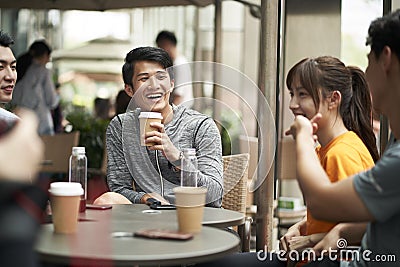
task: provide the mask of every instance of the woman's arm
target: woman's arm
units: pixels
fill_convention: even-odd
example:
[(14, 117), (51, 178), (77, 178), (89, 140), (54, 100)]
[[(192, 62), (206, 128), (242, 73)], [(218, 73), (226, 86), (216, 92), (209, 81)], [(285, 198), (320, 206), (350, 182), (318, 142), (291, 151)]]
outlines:
[[(339, 249), (338, 244), (341, 239), (345, 240), (347, 245), (360, 245), (362, 238), (366, 231), (367, 223), (342, 223), (338, 224), (328, 232), (324, 238), (313, 247), (313, 250), (320, 254), (324, 250), (328, 251), (330, 249)], [(345, 247), (340, 247), (343, 248)]]
[(324, 171), (314, 150), (314, 144), (315, 138), (313, 135), (317, 128), (317, 121), (321, 115), (317, 115), (310, 121), (302, 116), (297, 116), (288, 133), (293, 135), (296, 140), (297, 168), (297, 175), (300, 186), (307, 202), (307, 206), (310, 210), (312, 214), (316, 219), (340, 222), (349, 221), (369, 221), (374, 219), (356, 192), (353, 185), (353, 177), (332, 184)]

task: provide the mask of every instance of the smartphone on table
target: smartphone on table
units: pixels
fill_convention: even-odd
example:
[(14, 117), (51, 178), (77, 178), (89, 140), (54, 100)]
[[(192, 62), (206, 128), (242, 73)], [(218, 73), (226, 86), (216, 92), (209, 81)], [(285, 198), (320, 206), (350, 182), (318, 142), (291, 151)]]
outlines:
[(87, 204), (86, 203), (86, 208), (88, 209), (103, 210), (111, 209), (112, 207), (112, 205), (105, 204), (101, 205)]
[(161, 239), (184, 240), (188, 240), (193, 238), (193, 234), (189, 233), (182, 233), (174, 230), (156, 229), (141, 229), (143, 230), (136, 231), (134, 234), (135, 237), (143, 237), (153, 239)]
[(162, 205), (161, 203), (154, 203), (150, 205), (151, 210), (152, 209), (159, 210), (175, 210), (176, 208), (176, 206), (171, 204)]
[(149, 198), (146, 200), (146, 204), (152, 209), (159, 210), (172, 210), (177, 208), (174, 205), (170, 204), (162, 204), (161, 202), (154, 198)]

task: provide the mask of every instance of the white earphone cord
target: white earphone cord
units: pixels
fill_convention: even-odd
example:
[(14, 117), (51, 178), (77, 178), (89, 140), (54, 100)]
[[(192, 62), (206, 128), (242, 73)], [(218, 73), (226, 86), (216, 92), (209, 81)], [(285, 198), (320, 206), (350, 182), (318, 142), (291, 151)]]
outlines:
[(161, 195), (164, 199), (164, 190), (163, 179), (159, 163), (158, 156), (158, 150), (155, 150), (156, 163), (158, 170), (160, 179), (161, 189)]

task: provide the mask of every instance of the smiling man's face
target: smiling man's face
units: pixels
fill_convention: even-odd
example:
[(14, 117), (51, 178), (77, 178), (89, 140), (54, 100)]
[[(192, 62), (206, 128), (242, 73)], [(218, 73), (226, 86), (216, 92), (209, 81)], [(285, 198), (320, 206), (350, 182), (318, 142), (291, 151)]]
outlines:
[(13, 90), (16, 82), (17, 77), (16, 66), (16, 60), (12, 51), (9, 47), (0, 46), (0, 103), (7, 103), (11, 101), (12, 97)]
[(164, 113), (168, 112), (170, 107), (169, 104), (170, 93), (173, 88), (173, 84), (167, 71), (159, 63), (151, 61), (139, 61), (135, 63), (132, 81), (133, 88), (128, 88), (127, 93), (132, 97), (135, 102), (136, 106), (140, 107), (142, 111), (150, 111)]

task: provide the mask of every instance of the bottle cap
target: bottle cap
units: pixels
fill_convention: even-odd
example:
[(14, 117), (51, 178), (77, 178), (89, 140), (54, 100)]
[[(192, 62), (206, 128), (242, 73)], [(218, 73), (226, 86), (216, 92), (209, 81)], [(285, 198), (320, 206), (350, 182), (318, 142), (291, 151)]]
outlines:
[(81, 154), (85, 154), (85, 147), (73, 147), (72, 150), (72, 154), (75, 155)]

